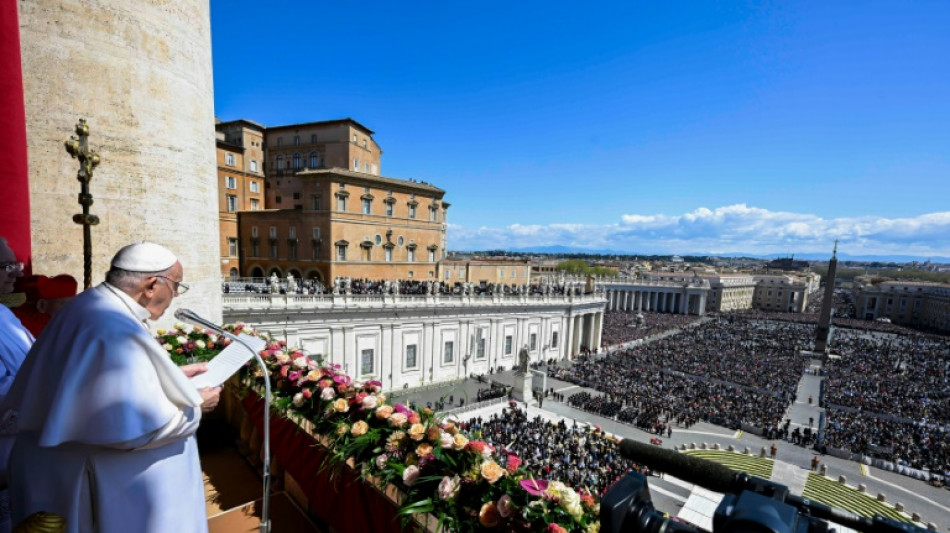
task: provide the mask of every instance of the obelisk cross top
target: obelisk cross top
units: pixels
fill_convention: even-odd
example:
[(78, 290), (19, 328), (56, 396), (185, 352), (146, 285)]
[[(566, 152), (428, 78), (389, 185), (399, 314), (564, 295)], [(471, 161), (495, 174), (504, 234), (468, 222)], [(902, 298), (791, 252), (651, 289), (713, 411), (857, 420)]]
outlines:
[(83, 226), (84, 280), (84, 288), (91, 288), (91, 273), (92, 251), (90, 226), (99, 224), (99, 218), (95, 215), (90, 214), (89, 209), (93, 202), (93, 198), (89, 190), (89, 183), (92, 178), (94, 169), (100, 162), (100, 156), (89, 148), (88, 143), (89, 127), (84, 119), (80, 119), (75, 130), (79, 138), (72, 136), (65, 143), (66, 150), (74, 158), (79, 159), (80, 165), (77, 177), (81, 184), (81, 189), (78, 199), (83, 208), (83, 213), (74, 215), (72, 221)]

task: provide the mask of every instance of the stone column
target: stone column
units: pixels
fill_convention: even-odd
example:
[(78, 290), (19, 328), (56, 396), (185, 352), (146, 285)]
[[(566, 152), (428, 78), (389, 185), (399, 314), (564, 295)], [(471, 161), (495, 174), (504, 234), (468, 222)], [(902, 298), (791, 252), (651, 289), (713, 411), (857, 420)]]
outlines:
[(602, 340), (603, 316), (603, 312), (599, 312), (594, 315), (594, 343), (595, 347), (599, 348), (601, 346)]

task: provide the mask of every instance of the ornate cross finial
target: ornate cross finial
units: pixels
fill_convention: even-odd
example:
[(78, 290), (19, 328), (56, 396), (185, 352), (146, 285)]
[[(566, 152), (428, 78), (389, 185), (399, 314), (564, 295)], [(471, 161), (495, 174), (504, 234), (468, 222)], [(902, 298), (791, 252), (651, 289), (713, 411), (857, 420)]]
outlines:
[(92, 178), (94, 169), (100, 162), (100, 156), (88, 146), (89, 127), (85, 120), (81, 118), (77, 124), (75, 130), (78, 137), (72, 136), (64, 143), (67, 152), (75, 159), (79, 159), (80, 167), (77, 173), (77, 179), (81, 184), (81, 191), (77, 200), (83, 208), (83, 213), (74, 215), (72, 221), (83, 226), (84, 282), (84, 288), (91, 288), (91, 269), (92, 255), (91, 232), (90, 227), (99, 223), (99, 218), (89, 212), (90, 206), (94, 203), (93, 198), (89, 191), (89, 183)]

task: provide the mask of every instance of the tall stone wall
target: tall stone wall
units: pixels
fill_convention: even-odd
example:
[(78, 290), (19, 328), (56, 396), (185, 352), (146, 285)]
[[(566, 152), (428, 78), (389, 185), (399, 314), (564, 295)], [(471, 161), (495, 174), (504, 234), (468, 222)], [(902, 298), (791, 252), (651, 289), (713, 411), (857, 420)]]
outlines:
[(221, 318), (218, 222), (209, 1), (203, 0), (18, 0), (28, 142), (34, 272), (44, 274), (68, 273), (82, 281), (82, 228), (71, 221), (72, 214), (82, 212), (77, 200), (79, 184), (75, 177), (78, 165), (64, 150), (63, 143), (72, 133), (78, 118), (85, 118), (91, 127), (90, 144), (103, 158), (90, 185), (95, 202), (90, 211), (102, 220), (93, 230), (93, 284), (103, 280), (111, 255), (121, 246), (138, 240), (151, 240), (168, 246), (180, 257), (192, 290), (174, 303), (217, 318)]

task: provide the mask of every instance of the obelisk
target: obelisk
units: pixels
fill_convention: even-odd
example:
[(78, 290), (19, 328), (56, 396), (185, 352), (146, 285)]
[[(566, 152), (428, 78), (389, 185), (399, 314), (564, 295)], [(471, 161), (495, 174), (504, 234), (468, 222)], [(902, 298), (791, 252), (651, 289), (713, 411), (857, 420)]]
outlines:
[(836, 239), (832, 257), (829, 262), (822, 305), (816, 330), (815, 352), (823, 354), (827, 351), (831, 333), (831, 316), (834, 292), (837, 260), (836, 256), (837, 244)]

